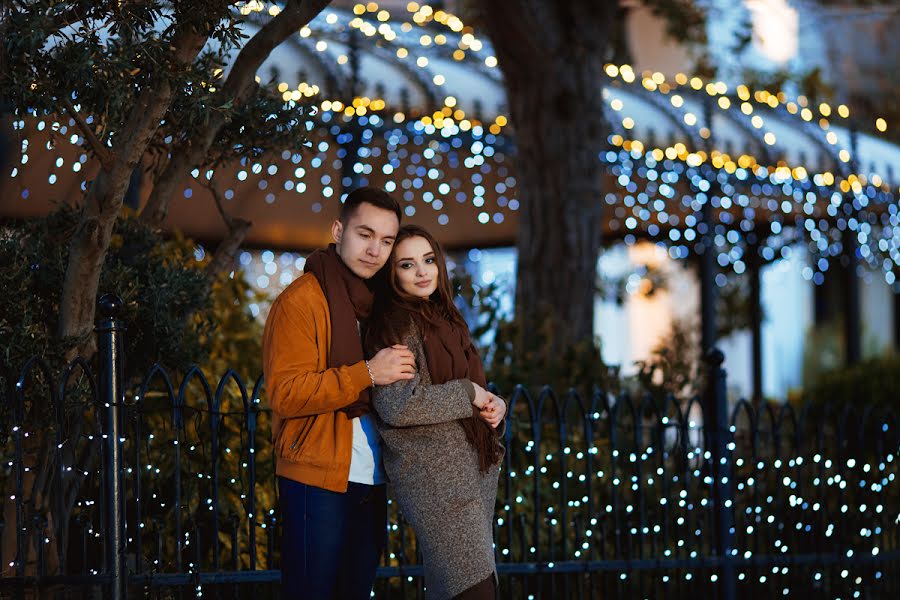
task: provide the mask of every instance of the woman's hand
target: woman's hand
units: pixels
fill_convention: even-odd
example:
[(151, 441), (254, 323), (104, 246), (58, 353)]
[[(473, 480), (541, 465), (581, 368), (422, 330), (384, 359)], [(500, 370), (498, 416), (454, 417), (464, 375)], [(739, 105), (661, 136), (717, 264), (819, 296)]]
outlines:
[(493, 394), (488, 393), (490, 397), (488, 402), (484, 407), (480, 409), (480, 417), (489, 424), (492, 428), (496, 429), (499, 425), (505, 416), (507, 408), (503, 399)]
[(471, 403), (480, 411), (483, 410), (493, 396), (492, 394), (476, 383), (472, 382), (472, 384), (475, 390), (475, 396)]

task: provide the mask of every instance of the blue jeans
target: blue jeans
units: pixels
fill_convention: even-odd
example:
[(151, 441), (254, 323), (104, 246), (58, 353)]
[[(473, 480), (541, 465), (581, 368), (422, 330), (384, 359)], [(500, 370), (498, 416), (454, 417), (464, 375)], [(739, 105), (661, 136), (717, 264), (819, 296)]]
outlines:
[(350, 482), (346, 493), (333, 492), (279, 477), (279, 503), (282, 520), (281, 562), (283, 599), (324, 600), (369, 600), (377, 566), (384, 546), (386, 531), (386, 485), (368, 485)]

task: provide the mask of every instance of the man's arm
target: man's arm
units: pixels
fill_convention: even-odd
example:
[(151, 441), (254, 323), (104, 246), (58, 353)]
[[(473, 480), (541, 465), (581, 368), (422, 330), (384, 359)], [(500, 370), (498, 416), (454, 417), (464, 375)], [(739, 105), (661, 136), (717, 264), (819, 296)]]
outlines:
[(318, 415), (336, 411), (353, 403), (362, 391), (371, 385), (371, 377), (364, 361), (349, 365), (318, 371), (319, 353), (329, 351), (317, 345), (325, 341), (316, 339), (314, 318), (306, 307), (275, 302), (268, 317), (263, 342), (263, 356), (266, 387), (272, 409), (284, 418)]

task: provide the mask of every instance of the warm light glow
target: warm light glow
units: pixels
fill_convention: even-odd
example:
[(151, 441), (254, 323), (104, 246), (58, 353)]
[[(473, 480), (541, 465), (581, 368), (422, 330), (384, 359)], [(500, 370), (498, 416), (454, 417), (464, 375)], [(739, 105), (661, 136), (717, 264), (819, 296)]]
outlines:
[(763, 55), (777, 64), (783, 64), (796, 56), (798, 48), (798, 31), (799, 19), (797, 10), (791, 7), (788, 0), (745, 0), (745, 5), (750, 12), (753, 29), (753, 45)]

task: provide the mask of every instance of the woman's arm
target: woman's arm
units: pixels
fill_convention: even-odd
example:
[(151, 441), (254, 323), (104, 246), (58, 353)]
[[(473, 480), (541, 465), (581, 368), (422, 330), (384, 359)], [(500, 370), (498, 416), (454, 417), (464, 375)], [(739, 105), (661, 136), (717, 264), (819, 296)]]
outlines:
[(473, 401), (475, 397), (475, 389), (472, 383), (467, 379), (452, 380), (442, 384), (422, 384), (421, 370), (427, 367), (421, 345), (416, 335), (409, 335), (405, 342), (415, 354), (419, 370), (411, 380), (399, 381), (389, 385), (377, 386), (373, 389), (373, 405), (380, 418), (387, 424), (394, 427), (405, 427), (437, 424), (471, 417), (473, 413)]

